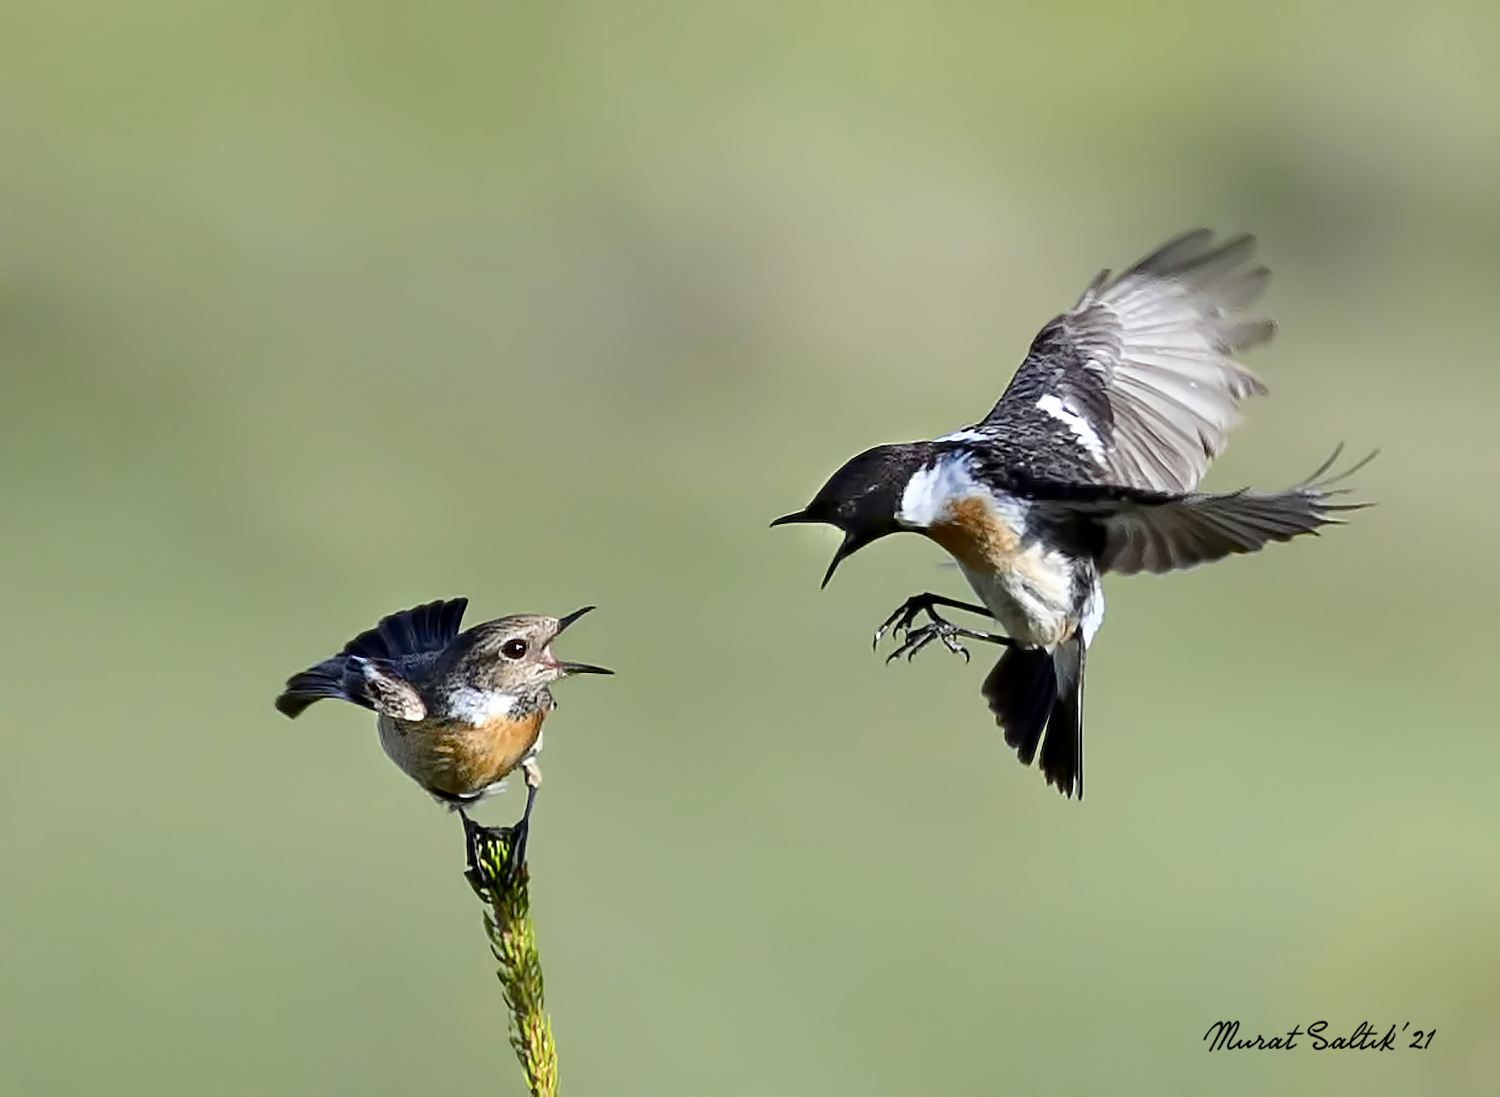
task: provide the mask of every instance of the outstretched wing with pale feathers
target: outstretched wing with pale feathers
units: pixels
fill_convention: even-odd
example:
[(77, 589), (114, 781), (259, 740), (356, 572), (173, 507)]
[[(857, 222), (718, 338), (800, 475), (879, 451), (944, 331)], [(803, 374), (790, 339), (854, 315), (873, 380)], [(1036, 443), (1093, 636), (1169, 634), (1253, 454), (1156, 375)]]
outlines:
[(1044, 326), (1005, 393), (975, 431), (1072, 451), (1068, 464), (1097, 472), (1094, 482), (1165, 492), (1189, 492), (1200, 482), (1211, 460), (1225, 448), (1229, 431), (1239, 422), (1239, 402), (1266, 389), (1258, 377), (1232, 356), (1268, 340), (1276, 330), (1269, 319), (1244, 319), (1238, 314), (1260, 296), (1268, 279), (1268, 269), (1252, 264), (1254, 238), (1243, 235), (1217, 245), (1208, 229), (1176, 237), (1118, 276), (1102, 271), (1071, 309)]
[(1256, 552), (1272, 541), (1286, 541), (1343, 521), (1344, 514), (1369, 504), (1341, 501), (1350, 491), (1342, 484), (1375, 457), (1375, 452), (1341, 472), (1330, 473), (1342, 450), (1341, 446), (1308, 479), (1282, 492), (1267, 493), (1242, 490), (1225, 493), (1167, 493), (1131, 488), (1069, 484), (1033, 484), (1033, 504), (1048, 521), (1073, 524), (1102, 570), (1128, 574), (1144, 571), (1158, 573), (1189, 568), (1234, 554)]

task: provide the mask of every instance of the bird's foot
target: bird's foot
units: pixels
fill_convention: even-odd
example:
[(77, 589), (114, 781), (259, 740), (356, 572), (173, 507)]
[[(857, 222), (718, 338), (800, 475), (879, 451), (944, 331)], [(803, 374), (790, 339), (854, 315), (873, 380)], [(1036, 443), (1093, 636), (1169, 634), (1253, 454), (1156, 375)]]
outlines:
[(511, 836), (511, 845), (507, 868), (507, 887), (514, 887), (526, 866), (526, 857), (529, 834), (529, 818), (523, 817), (518, 823), (508, 829)]
[[(1009, 638), (990, 633), (957, 626), (939, 614), (934, 607), (943, 605), (988, 615), (986, 607), (956, 601), (929, 593), (914, 596), (901, 605), (874, 633), (873, 647), (889, 632), (893, 639), (903, 637), (898, 646), (887, 658), (887, 662), (904, 655), (909, 659), (934, 640), (941, 640), (950, 652), (963, 655), (968, 661), (970, 652), (958, 641), (963, 638), (1009, 645)], [(913, 628), (918, 615), (924, 613), (929, 617), (929, 623), (919, 628)]]
[(936, 640), (940, 640), (950, 652), (963, 655), (967, 663), (970, 658), (969, 651), (959, 642), (959, 637), (981, 637), (986, 635), (962, 628), (942, 619), (938, 619), (917, 629), (906, 628), (904, 640), (887, 657), (887, 663), (904, 655), (910, 661), (915, 654)]
[[(524, 865), (527, 835), (529, 828), (525, 819), (510, 827), (495, 827), (477, 823), (464, 812), (460, 812), (464, 824), (467, 852), (467, 877), (476, 890), (487, 889), (487, 879), (496, 878), (507, 889), (514, 886)], [(485, 855), (497, 844), (504, 853), (504, 861), (498, 873), (494, 872), (495, 857)]]

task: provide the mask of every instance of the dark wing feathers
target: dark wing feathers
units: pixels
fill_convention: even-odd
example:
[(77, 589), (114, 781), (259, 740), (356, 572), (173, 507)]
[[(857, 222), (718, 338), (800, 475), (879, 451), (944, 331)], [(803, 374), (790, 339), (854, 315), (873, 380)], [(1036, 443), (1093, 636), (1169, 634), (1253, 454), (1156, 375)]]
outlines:
[(426, 710), (417, 690), (407, 680), (407, 675), (443, 651), (457, 635), (468, 600), (461, 598), (447, 601), (436, 601), (384, 617), (374, 628), (356, 636), (338, 654), (292, 677), (275, 703), (278, 710), (293, 718), (320, 698), (341, 699), (402, 719), (421, 720)]
[(293, 676), (274, 705), (283, 714), (294, 718), (316, 701), (322, 699), (344, 700), (378, 712), (416, 722), (426, 716), (426, 708), (417, 689), (405, 678), (401, 668), (387, 661), (354, 654), (341, 653)]
[(1259, 493), (1246, 490), (1221, 494), (1173, 494), (1114, 489), (1090, 489), (1073, 486), (1050, 493), (1043, 487), (1040, 505), (1051, 518), (1085, 522), (1103, 535), (1097, 558), (1101, 569), (1127, 574), (1143, 571), (1158, 573), (1192, 567), (1237, 553), (1255, 552), (1271, 541), (1285, 541), (1339, 521), (1339, 514), (1368, 504), (1334, 502), (1344, 491), (1333, 486), (1372, 460), (1374, 453), (1344, 472), (1325, 477), (1333, 458), (1302, 484), (1279, 493)]
[(467, 598), (445, 601), (435, 601), (383, 617), (376, 627), (358, 635), (344, 647), (343, 654), (354, 654), (379, 659), (399, 659), (404, 656), (431, 654), (442, 651), (458, 633)]
[(286, 716), (294, 718), (316, 701), (322, 699), (346, 700), (372, 708), (367, 702), (352, 694), (345, 684), (347, 657), (337, 656), (291, 677), (275, 702), (275, 707)]
[(1274, 495), (1243, 493), (1189, 497), (1167, 504), (1122, 509), (1106, 519), (1106, 547), (1100, 564), (1104, 569), (1129, 574), (1146, 571), (1157, 573), (1187, 568), (1232, 554), (1255, 552), (1271, 541), (1286, 541), (1298, 535), (1313, 532), (1333, 519), (1328, 509), (1316, 495), (1295, 491)]
[(977, 430), (1038, 435), (1086, 454), (1097, 471), (1096, 482), (1167, 492), (1185, 492), (1195, 487), (1239, 420), (1238, 405), (1245, 397), (1265, 391), (1261, 379), (1230, 356), (1269, 340), (1275, 329), (1271, 320), (1240, 320), (1232, 315), (1257, 300), (1270, 275), (1265, 267), (1250, 265), (1254, 238), (1242, 235), (1216, 246), (1209, 230), (1195, 230), (1170, 241), (1118, 276), (1102, 271), (1069, 311), (1045, 325), (1003, 396)]

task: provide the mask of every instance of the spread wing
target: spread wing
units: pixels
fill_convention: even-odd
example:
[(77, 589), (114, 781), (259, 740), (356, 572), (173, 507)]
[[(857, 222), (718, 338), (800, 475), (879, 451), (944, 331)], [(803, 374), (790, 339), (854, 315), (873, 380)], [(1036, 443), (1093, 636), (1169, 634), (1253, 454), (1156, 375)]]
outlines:
[(435, 601), (382, 618), (375, 628), (357, 635), (338, 654), (292, 677), (276, 702), (277, 709), (294, 718), (317, 700), (326, 698), (346, 700), (385, 714), (409, 720), (423, 720), (426, 708), (408, 677), (430, 667), (458, 633), (467, 600), (461, 598), (447, 601)]
[(1368, 504), (1337, 502), (1348, 489), (1337, 486), (1375, 457), (1374, 453), (1340, 473), (1328, 474), (1341, 452), (1341, 447), (1305, 482), (1281, 492), (1166, 493), (1127, 488), (1071, 485), (1040, 486), (1037, 504), (1050, 519), (1082, 523), (1101, 569), (1127, 574), (1143, 571), (1158, 573), (1189, 568), (1233, 554), (1255, 552), (1271, 541), (1286, 541), (1342, 521), (1340, 515)]
[(1269, 340), (1275, 327), (1269, 319), (1244, 320), (1235, 315), (1261, 295), (1270, 272), (1250, 263), (1255, 240), (1243, 235), (1216, 246), (1211, 231), (1198, 230), (1176, 237), (1115, 278), (1102, 271), (1070, 310), (1048, 323), (1036, 337), (1023, 364), (990, 414), (974, 430), (1071, 450), (1069, 463), (1097, 471), (1093, 481), (1168, 493), (1193, 490), (1239, 420), (1238, 405), (1246, 397), (1266, 391), (1259, 377), (1230, 356)]
[(379, 621), (376, 627), (360, 634), (346, 644), (342, 653), (398, 662), (415, 657), (430, 656), (440, 652), (457, 636), (467, 603), (466, 597), (445, 601), (435, 601), (386, 616)]

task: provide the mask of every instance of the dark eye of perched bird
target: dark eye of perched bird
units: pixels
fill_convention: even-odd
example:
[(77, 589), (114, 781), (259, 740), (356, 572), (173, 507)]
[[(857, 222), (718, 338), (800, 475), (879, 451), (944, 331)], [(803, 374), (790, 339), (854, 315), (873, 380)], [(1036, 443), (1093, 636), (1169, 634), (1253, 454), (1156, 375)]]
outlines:
[(512, 659), (520, 659), (527, 653), (527, 643), (521, 639), (513, 639), (506, 642), (502, 647), (502, 654), (506, 657)]

